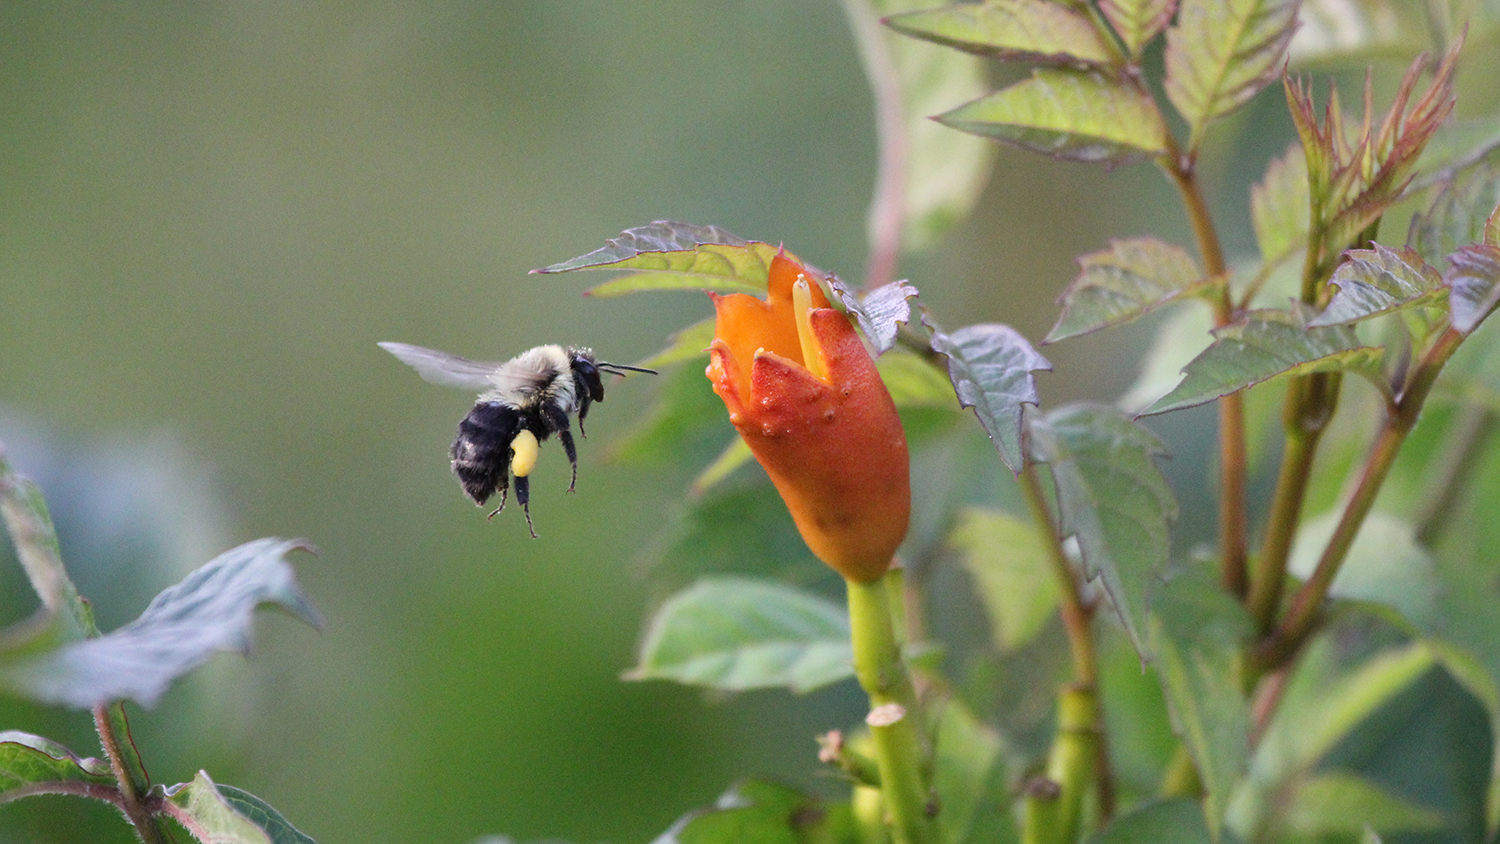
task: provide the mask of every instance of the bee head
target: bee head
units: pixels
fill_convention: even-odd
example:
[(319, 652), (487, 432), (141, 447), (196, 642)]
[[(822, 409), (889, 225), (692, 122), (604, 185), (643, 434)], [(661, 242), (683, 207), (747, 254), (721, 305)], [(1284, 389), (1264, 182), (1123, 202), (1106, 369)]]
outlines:
[(570, 366), (578, 381), (586, 390), (588, 397), (593, 401), (602, 401), (605, 396), (600, 371), (623, 376), (628, 371), (657, 374), (655, 370), (639, 367), (597, 361), (591, 349), (573, 347), (569, 349)]

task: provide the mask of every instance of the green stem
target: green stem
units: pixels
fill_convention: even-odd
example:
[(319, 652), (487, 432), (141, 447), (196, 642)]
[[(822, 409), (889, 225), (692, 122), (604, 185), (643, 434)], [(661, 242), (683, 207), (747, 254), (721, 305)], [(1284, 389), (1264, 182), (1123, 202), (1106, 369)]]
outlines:
[(1021, 844), (1072, 844), (1077, 838), (1084, 798), (1092, 783), (1094, 768), (1099, 757), (1100, 734), (1098, 728), (1100, 715), (1093, 687), (1071, 686), (1063, 689), (1058, 702), (1058, 731), (1048, 756), (1046, 772), (1026, 785)]
[(884, 800), (895, 844), (936, 844), (938, 837), (933, 817), (934, 811), (923, 776), (926, 755), (921, 731), (924, 726), (913, 686), (902, 659), (894, 624), (890, 593), (884, 578), (870, 582), (847, 580), (847, 593), (856, 676), (872, 702), (867, 723), (871, 732)]
[(149, 778), (132, 740), (122, 702), (94, 707), (93, 712), (96, 727), (113, 772), (119, 784), (122, 810), (144, 844), (166, 844), (168, 839), (146, 806), (146, 794), (150, 787)]
[(1417, 367), (1377, 436), (1338, 524), (1311, 576), (1292, 598), (1287, 614), (1272, 635), (1262, 642), (1255, 654), (1255, 665), (1262, 671), (1279, 667), (1292, 657), (1301, 644), (1317, 625), (1328, 592), (1364, 520), (1373, 507), (1377, 496), (1407, 436), (1416, 424), (1422, 407), (1441, 370), (1466, 336), (1450, 327), (1439, 338)]

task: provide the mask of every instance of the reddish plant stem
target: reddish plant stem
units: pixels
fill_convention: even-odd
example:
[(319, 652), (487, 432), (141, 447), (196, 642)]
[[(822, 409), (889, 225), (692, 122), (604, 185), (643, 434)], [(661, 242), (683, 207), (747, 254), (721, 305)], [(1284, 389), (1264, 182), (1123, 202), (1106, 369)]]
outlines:
[(92, 711), (97, 731), (119, 786), (120, 808), (145, 844), (166, 844), (167, 840), (147, 806), (146, 792), (151, 785), (131, 737), (122, 704), (116, 703), (95, 706)]

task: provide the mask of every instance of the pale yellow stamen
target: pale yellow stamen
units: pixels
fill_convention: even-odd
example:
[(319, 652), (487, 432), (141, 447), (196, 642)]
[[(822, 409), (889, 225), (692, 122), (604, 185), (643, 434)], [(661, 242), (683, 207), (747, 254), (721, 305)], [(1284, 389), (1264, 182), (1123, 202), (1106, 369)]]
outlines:
[(810, 284), (804, 275), (800, 274), (792, 287), (792, 297), (794, 312), (802, 354), (804, 367), (820, 380), (827, 380), (826, 373), (823, 367), (809, 320), (809, 312), (813, 308)]
[(539, 452), (539, 444), (537, 438), (528, 430), (522, 429), (511, 444), (513, 455), (511, 462), (511, 472), (518, 478), (528, 476), (532, 471), (536, 463)]

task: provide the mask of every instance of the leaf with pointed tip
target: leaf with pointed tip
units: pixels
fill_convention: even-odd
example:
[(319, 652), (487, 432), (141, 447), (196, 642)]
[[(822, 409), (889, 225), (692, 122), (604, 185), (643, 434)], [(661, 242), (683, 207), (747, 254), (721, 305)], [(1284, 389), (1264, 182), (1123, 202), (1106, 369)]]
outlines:
[(18, 731), (0, 731), (0, 803), (39, 793), (86, 793), (91, 786), (117, 788), (118, 784), (107, 762), (96, 758), (81, 758), (59, 743), (43, 737)]
[(1254, 627), (1243, 606), (1200, 569), (1191, 570), (1169, 581), (1154, 597), (1152, 611), (1152, 643), (1156, 653), (1158, 673), (1179, 735), (1194, 761), (1205, 790), (1204, 813), (1213, 839), (1219, 840), (1234, 787), (1245, 772), (1249, 762), (1251, 717), (1248, 704), (1241, 690), (1239, 655)]
[(1152, 415), (1204, 404), (1283, 374), (1307, 374), (1317, 372), (1352, 372), (1378, 377), (1383, 349), (1362, 345), (1351, 326), (1306, 327), (1303, 314), (1280, 310), (1249, 311), (1239, 322), (1214, 330), (1214, 342), (1184, 368), (1185, 376), (1178, 386), (1140, 414)]
[(1500, 247), (1483, 244), (1474, 244), (1460, 248), (1448, 257), (1449, 269), (1444, 278), (1449, 288), (1449, 299), (1452, 327), (1460, 332), (1471, 333), (1500, 303)]
[(884, 353), (894, 345), (900, 326), (909, 322), (911, 314), (910, 300), (918, 295), (917, 289), (905, 280), (890, 283), (869, 292), (861, 300), (840, 281), (830, 276), (830, 287), (849, 313), (855, 316), (863, 332), (874, 348), (877, 355)]
[(1197, 150), (1206, 124), (1238, 108), (1278, 75), (1286, 48), (1295, 30), (1299, 0), (1182, 0), (1175, 25), (1167, 33), (1165, 90), (1169, 99), (1188, 123), (1191, 135), (1188, 150)]
[(1261, 182), (1253, 187), (1251, 193), (1252, 220), (1263, 263), (1269, 265), (1280, 261), (1306, 247), (1310, 223), (1309, 188), (1305, 154), (1300, 143), (1293, 143), (1283, 155), (1271, 162)]
[(1049, 465), (1054, 479), (1062, 533), (1077, 538), (1085, 575), (1102, 585), (1143, 661), (1149, 658), (1147, 631), (1147, 592), (1165, 570), (1170, 551), (1170, 527), (1177, 515), (1177, 505), (1170, 488), (1154, 461), (1168, 452), (1158, 438), (1116, 408), (1097, 405), (1069, 405), (1052, 412), (1030, 426), (1037, 455)]
[(762, 292), (766, 289), (770, 263), (781, 247), (743, 239), (715, 226), (699, 226), (669, 221), (658, 221), (649, 225), (627, 230), (604, 247), (582, 256), (532, 271), (546, 274), (585, 270), (630, 270), (635, 272), (591, 289), (589, 295), (609, 296), (648, 290), (691, 290), (706, 289), (722, 292)]
[(1022, 416), (1024, 404), (1038, 405), (1040, 401), (1032, 371), (1051, 369), (1050, 363), (1020, 334), (1008, 326), (997, 324), (972, 325), (946, 335), (924, 314), (923, 321), (932, 330), (931, 349), (948, 357), (949, 376), (961, 406), (972, 408), (1006, 465), (1016, 474), (1024, 464)]
[(1081, 270), (1059, 299), (1064, 311), (1043, 342), (1050, 343), (1135, 319), (1192, 291), (1204, 277), (1193, 258), (1180, 247), (1151, 237), (1111, 241), (1109, 249), (1080, 256), (1077, 260)]
[(783, 686), (801, 694), (853, 676), (847, 616), (842, 608), (822, 598), (776, 583), (734, 578), (705, 578), (669, 598), (652, 618), (644, 637), (638, 662), (624, 677), (631, 680), (660, 679), (733, 691)]
[(888, 17), (884, 23), (901, 33), (981, 55), (1002, 59), (1047, 64), (1067, 64), (1116, 65), (1122, 57), (1108, 38), (1083, 11), (1047, 0), (995, 0), (985, 3), (952, 5)]
[(1408, 233), (1407, 244), (1430, 262), (1437, 263), (1463, 246), (1484, 241), (1487, 218), (1500, 206), (1500, 170), (1485, 166), (1477, 168), (1464, 178), (1446, 183), (1437, 193), (1426, 210), (1413, 215)]
[(1346, 260), (1337, 267), (1330, 281), (1338, 288), (1325, 310), (1307, 323), (1309, 327), (1346, 324), (1402, 309), (1440, 304), (1447, 293), (1441, 274), (1425, 263), (1417, 253), (1409, 249), (1393, 250), (1376, 243), (1372, 250), (1356, 249), (1345, 252)]
[(56, 534), (45, 498), (36, 484), (29, 479), (12, 471), (0, 443), (0, 515), (33, 589), (41, 600), (42, 608), (33, 618), (10, 629), (0, 639), (0, 653), (10, 654), (36, 647), (83, 639), (95, 631), (92, 615), (80, 597), (64, 567)]
[(962, 511), (947, 540), (948, 546), (956, 552), (975, 585), (975, 591), (986, 611), (995, 645), (1002, 652), (1020, 648), (1032, 640), (1056, 610), (1060, 595), (1056, 576), (1049, 561), (1051, 539), (1034, 524), (999, 510), (972, 508)]
[(295, 828), (279, 813), (263, 801), (242, 790), (217, 784), (201, 769), (192, 781), (167, 788), (163, 793), (171, 805), (168, 813), (200, 841), (216, 844), (315, 844), (314, 840)]
[(114, 700), (131, 699), (150, 707), (172, 683), (219, 651), (247, 651), (255, 608), (264, 603), (276, 604), (315, 626), (321, 626), (321, 618), (296, 587), (292, 570), (283, 557), (292, 550), (309, 547), (301, 540), (265, 539), (247, 543), (224, 553), (157, 596), (138, 619), (108, 634), (0, 663), (0, 684), (35, 700), (85, 709)]
[(1132, 58), (1138, 60), (1145, 46), (1168, 25), (1177, 5), (1176, 0), (1100, 0), (1099, 8), (1120, 38)]
[(1065, 160), (1119, 164), (1161, 155), (1166, 145), (1166, 128), (1152, 98), (1135, 84), (1110, 75), (1073, 69), (1039, 68), (1027, 79), (936, 117), (939, 122), (965, 132), (995, 138)]
[(1156, 335), (1142, 358), (1136, 379), (1115, 404), (1123, 410), (1136, 415), (1168, 393), (1180, 382), (1183, 368), (1212, 342), (1212, 316), (1207, 308), (1184, 307), (1173, 310), (1156, 327)]

